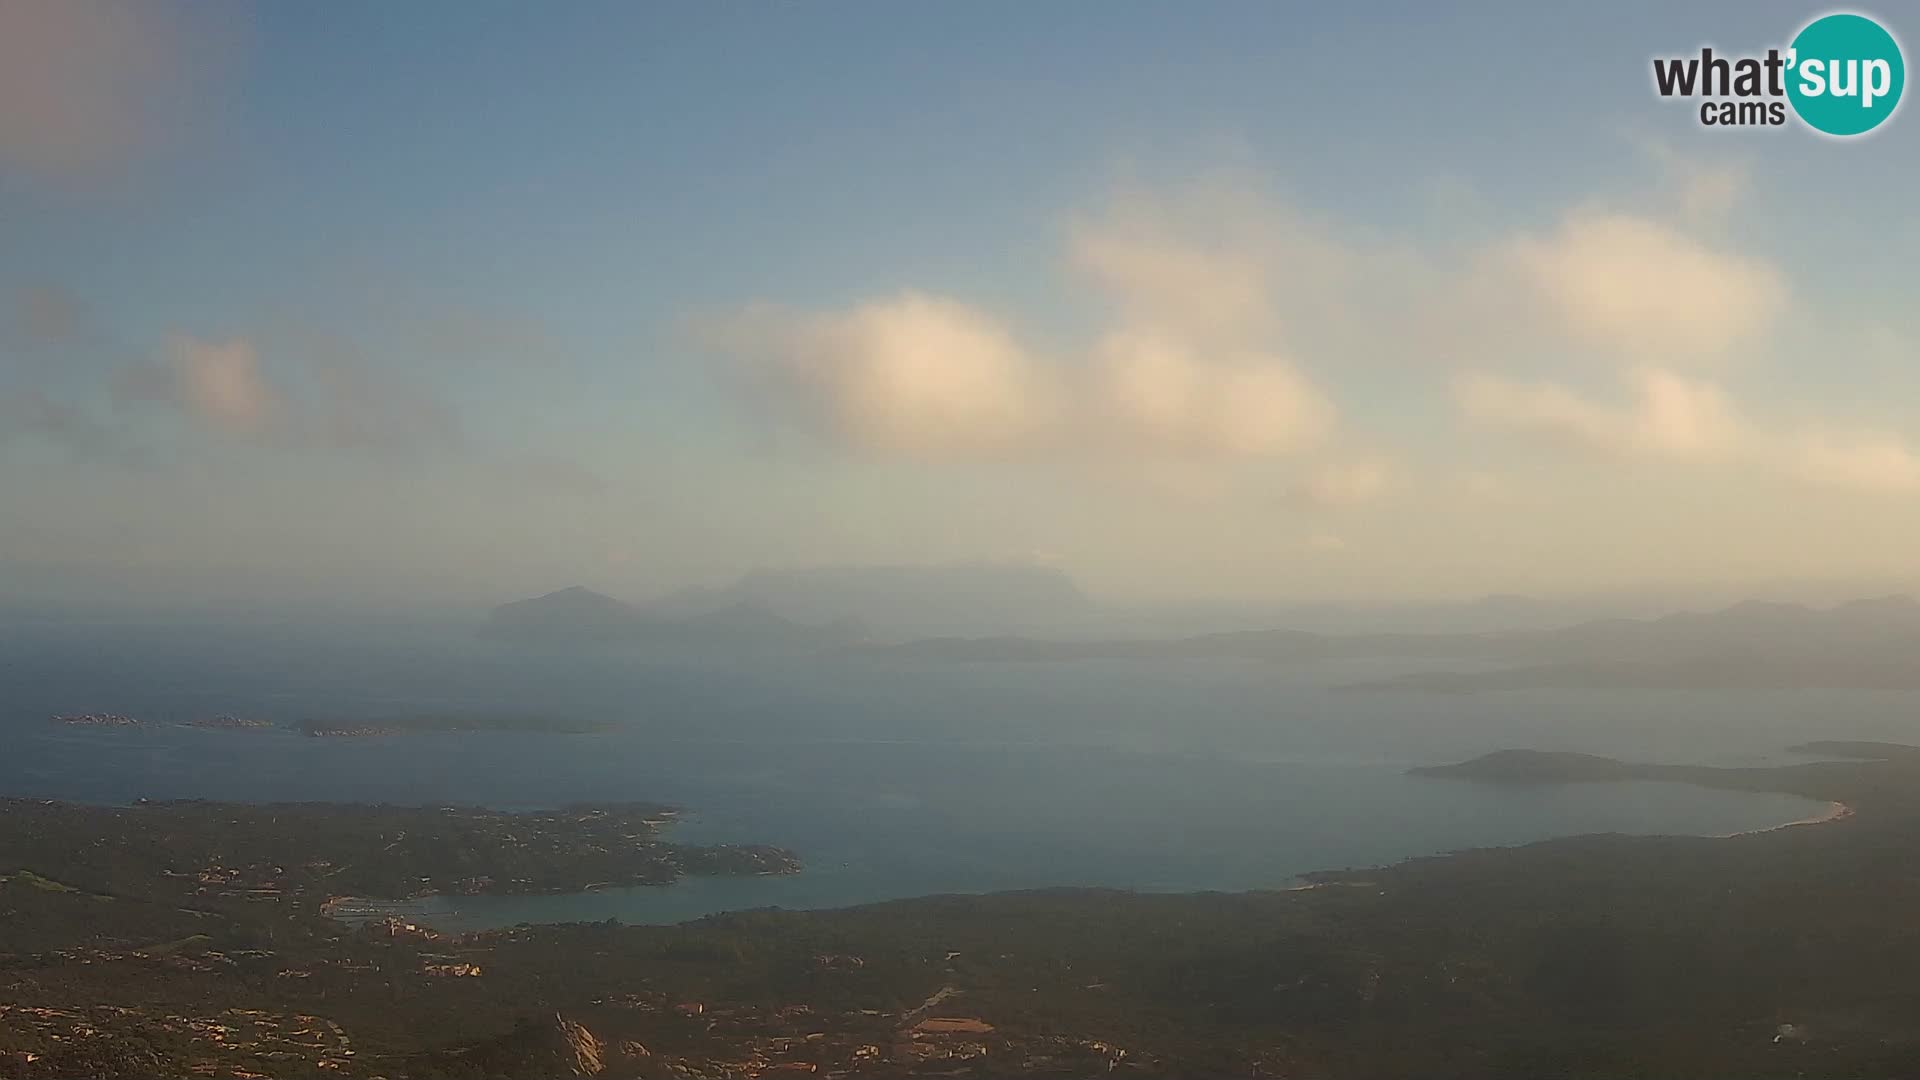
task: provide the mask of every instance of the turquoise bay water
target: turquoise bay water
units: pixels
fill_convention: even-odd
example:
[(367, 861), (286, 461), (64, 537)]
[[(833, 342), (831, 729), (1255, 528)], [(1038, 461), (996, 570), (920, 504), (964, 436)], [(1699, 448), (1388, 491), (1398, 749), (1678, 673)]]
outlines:
[[(258, 638), (211, 644), (136, 636), (109, 649), (0, 639), (0, 793), (117, 802), (142, 797), (309, 799), (534, 806), (625, 799), (673, 801), (688, 812), (671, 837), (685, 842), (766, 841), (798, 851), (807, 869), (794, 877), (686, 880), (673, 886), (544, 897), (462, 897), (427, 902), (421, 917), (450, 929), (578, 919), (665, 923), (738, 908), (836, 906), (918, 895), (1059, 886), (1104, 886), (1151, 890), (1234, 890), (1285, 887), (1301, 872), (1588, 832), (1723, 834), (1801, 819), (1823, 809), (1798, 798), (1650, 784), (1495, 787), (1405, 776), (1405, 769), (1514, 746), (1579, 750), (1644, 760), (1749, 763), (1779, 759), (1785, 745), (1813, 737), (1920, 739), (1910, 697), (1883, 694), (1537, 693), (1430, 695), (1337, 690), (1391, 666), (1291, 669), (1239, 663), (901, 666), (854, 658), (659, 665), (618, 654), (530, 657), (465, 642), (344, 645)], [(531, 709), (614, 720), (618, 728), (599, 735), (477, 734), (317, 740), (286, 733), (203, 731), (157, 723), (137, 732), (66, 729), (45, 722), (51, 712), (120, 711), (163, 722), (223, 711), (275, 719)]]

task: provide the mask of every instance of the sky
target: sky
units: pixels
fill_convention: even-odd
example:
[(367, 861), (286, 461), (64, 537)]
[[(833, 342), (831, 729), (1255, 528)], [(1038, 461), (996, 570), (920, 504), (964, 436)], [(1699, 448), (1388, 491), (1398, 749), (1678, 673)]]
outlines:
[[(1916, 278), (1920, 122), (1904, 110), (1869, 138), (1826, 140), (1803, 128), (1714, 130), (1651, 88), (1652, 56), (1779, 46), (1822, 8), (1772, 3), (1669, 5), (1144, 3), (270, 4), (0, 0), (0, 598), (103, 603), (257, 602), (430, 607), (489, 604), (578, 583), (632, 599), (769, 566), (991, 563), (1058, 565), (1095, 595), (1121, 601), (1394, 602), (1831, 582), (1906, 584), (1920, 539)], [(1898, 35), (1920, 10), (1880, 9)]]

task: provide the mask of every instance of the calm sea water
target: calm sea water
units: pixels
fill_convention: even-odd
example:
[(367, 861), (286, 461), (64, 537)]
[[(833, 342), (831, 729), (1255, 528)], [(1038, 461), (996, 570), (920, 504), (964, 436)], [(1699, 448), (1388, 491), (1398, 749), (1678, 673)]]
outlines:
[[(622, 653), (528, 655), (448, 636), (354, 637), (256, 629), (246, 634), (72, 627), (0, 632), (0, 793), (121, 803), (136, 798), (303, 799), (544, 806), (577, 801), (653, 799), (686, 807), (678, 840), (771, 842), (797, 850), (808, 869), (790, 878), (690, 879), (670, 887), (612, 890), (579, 896), (462, 898), (429, 903), (427, 921), (462, 927), (580, 919), (670, 922), (737, 908), (834, 906), (933, 893), (1077, 885), (1173, 890), (1282, 888), (1302, 872), (1588, 832), (1721, 834), (1797, 820), (1822, 809), (1801, 799), (1654, 784), (1494, 787), (1405, 776), (1405, 769), (1511, 746), (1579, 750), (1636, 759), (1734, 764), (1781, 760), (1784, 746), (1816, 736), (1920, 741), (1920, 714), (1907, 694), (1598, 692), (1443, 695), (1340, 691), (1339, 684), (1395, 671), (1392, 665), (1292, 668), (1242, 663), (905, 666), (862, 658), (651, 663)], [(613, 720), (616, 730), (596, 735), (473, 734), (354, 739), (186, 729), (164, 723), (225, 711), (290, 723), (310, 717), (375, 717), (421, 711), (536, 711)], [(156, 722), (137, 732), (50, 726), (51, 712), (122, 711)]]

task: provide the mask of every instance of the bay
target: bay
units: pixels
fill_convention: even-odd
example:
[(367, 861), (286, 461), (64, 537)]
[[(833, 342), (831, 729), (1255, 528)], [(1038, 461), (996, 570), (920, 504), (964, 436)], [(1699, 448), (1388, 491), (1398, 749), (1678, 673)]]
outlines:
[[(121, 628), (0, 638), (0, 793), (105, 802), (150, 798), (373, 801), (526, 807), (628, 799), (669, 801), (687, 809), (670, 838), (687, 842), (764, 842), (795, 849), (807, 868), (797, 876), (684, 880), (675, 885), (563, 896), (438, 898), (408, 906), (427, 922), (459, 930), (532, 921), (673, 922), (736, 908), (837, 906), (936, 893), (1075, 886), (1175, 891), (1286, 888), (1303, 872), (1590, 832), (1725, 834), (1803, 819), (1823, 809), (1798, 798), (1649, 783), (1503, 787), (1410, 777), (1405, 769), (1515, 746), (1576, 750), (1641, 760), (1744, 764), (1781, 760), (1784, 746), (1811, 738), (1920, 739), (1909, 696), (1883, 693), (1541, 692), (1447, 695), (1345, 691), (1343, 685), (1396, 669), (1380, 663), (1299, 668), (1236, 662), (905, 665), (863, 656), (650, 659), (620, 652), (526, 654), (439, 633), (360, 640), (301, 632), (184, 635)], [(502, 732), (315, 739), (291, 731), (208, 731), (176, 725), (216, 711), (273, 720), (374, 718), (423, 712), (529, 712), (607, 722), (596, 734)], [(122, 711), (149, 721), (137, 731), (52, 726), (50, 713)]]

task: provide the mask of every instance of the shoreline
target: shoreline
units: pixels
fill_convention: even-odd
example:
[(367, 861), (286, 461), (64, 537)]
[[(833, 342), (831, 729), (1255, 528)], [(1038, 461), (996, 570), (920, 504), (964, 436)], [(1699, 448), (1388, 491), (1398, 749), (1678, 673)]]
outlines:
[(1838, 800), (1829, 802), (1826, 811), (1818, 815), (1794, 820), (1767, 827), (1717, 834), (1711, 838), (1720, 839), (1730, 839), (1744, 836), (1759, 835), (1776, 832), (1790, 828), (1826, 824), (1850, 818), (1855, 814), (1854, 807)]
[[(508, 926), (460, 926), (463, 917), (456, 911), (435, 911), (433, 905), (456, 899), (442, 894), (426, 894), (392, 901), (352, 896), (331, 897), (321, 905), (321, 914), (345, 925), (362, 925), (388, 918), (410, 918), (431, 929), (454, 936), (490, 933)], [(1768, 834), (1795, 827), (1827, 824), (1851, 818), (1857, 813), (1851, 804), (1829, 799), (1822, 813), (1768, 826), (1717, 834), (1690, 834), (1706, 839), (1725, 839)], [(1376, 881), (1340, 879), (1298, 881), (1292, 885), (1221, 890), (1201, 889), (1175, 890), (1164, 895), (1195, 895), (1219, 891), (1231, 894), (1279, 893), (1296, 894), (1341, 887), (1377, 887)], [(937, 893), (859, 901), (822, 908), (797, 908), (792, 910), (845, 910), (878, 904), (919, 900), (947, 894)], [(554, 893), (496, 894), (536, 898), (579, 895), (600, 890), (588, 889)], [(669, 926), (747, 908), (719, 910), (676, 922), (630, 924), (635, 925)], [(1404, 861), (1451, 857), (1479, 847), (1412, 857)], [(1116, 889), (1131, 891), (1119, 886), (1058, 886), (1062, 889), (1101, 891)], [(980, 896), (1035, 891), (1018, 888), (965, 894)], [(662, 888), (682, 883), (684, 877), (671, 882), (629, 886), (619, 888)], [(572, 920), (524, 922), (516, 925), (565, 925)], [(1326, 874), (1327, 870), (1306, 871), (1304, 877)], [(435, 916), (454, 915), (435, 924)], [(1653, 833), (1648, 836), (1690, 835)], [(1389, 869), (1392, 863), (1374, 869)]]

